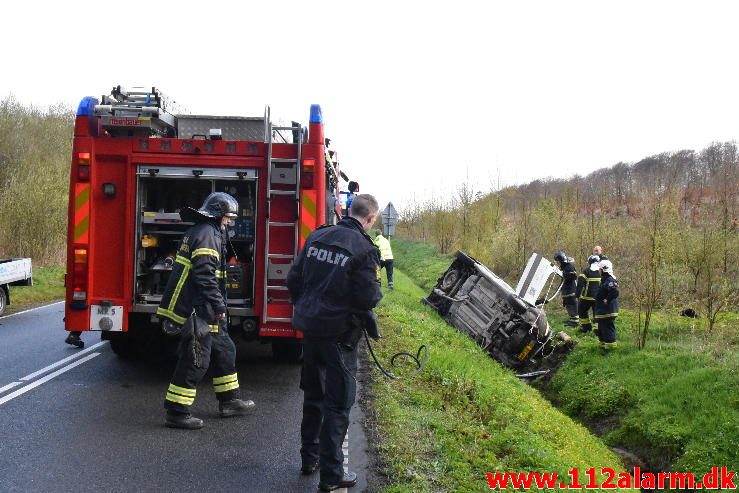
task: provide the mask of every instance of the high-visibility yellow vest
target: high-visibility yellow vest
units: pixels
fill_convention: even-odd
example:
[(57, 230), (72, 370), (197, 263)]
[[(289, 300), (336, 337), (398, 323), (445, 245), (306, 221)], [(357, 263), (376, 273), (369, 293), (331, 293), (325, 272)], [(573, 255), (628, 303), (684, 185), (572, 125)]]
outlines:
[(374, 241), (375, 245), (377, 245), (380, 251), (381, 260), (393, 260), (393, 256), (390, 241), (382, 235), (377, 235)]

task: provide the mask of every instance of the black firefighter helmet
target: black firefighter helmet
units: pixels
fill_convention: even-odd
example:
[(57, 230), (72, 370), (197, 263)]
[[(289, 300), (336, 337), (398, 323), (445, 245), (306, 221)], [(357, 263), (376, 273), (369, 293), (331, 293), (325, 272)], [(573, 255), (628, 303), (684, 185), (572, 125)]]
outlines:
[(238, 202), (229, 194), (222, 192), (216, 192), (209, 195), (198, 210), (188, 207), (183, 208), (180, 213), (181, 219), (188, 222), (200, 222), (210, 219), (220, 219), (225, 216), (230, 218), (237, 217), (238, 213)]
[(555, 261), (562, 263), (566, 263), (567, 259), (566, 255), (564, 251), (558, 250), (560, 251), (555, 252), (553, 257)]

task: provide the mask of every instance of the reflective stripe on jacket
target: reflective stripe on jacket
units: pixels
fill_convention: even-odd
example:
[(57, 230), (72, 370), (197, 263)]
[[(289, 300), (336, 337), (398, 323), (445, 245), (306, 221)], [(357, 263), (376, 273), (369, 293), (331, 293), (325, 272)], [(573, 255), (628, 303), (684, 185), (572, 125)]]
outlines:
[(574, 297), (576, 293), (576, 287), (578, 275), (574, 267), (570, 262), (560, 264), (562, 270), (563, 276), (563, 283), (561, 292), (562, 298)]
[(157, 311), (157, 315), (165, 317), (179, 324), (183, 324), (193, 311), (193, 310), (210, 325), (216, 325), (216, 314), (226, 312), (226, 280), (227, 258), (225, 234), (214, 220), (197, 223), (185, 232), (163, 296)]
[(613, 318), (618, 317), (619, 305), (619, 293), (618, 284), (615, 278), (606, 273), (604, 273), (599, 285), (599, 289), (595, 298), (594, 315), (594, 319)]
[(576, 296), (584, 300), (594, 300), (599, 288), (601, 279), (599, 271), (594, 271), (587, 267), (583, 271), (578, 278), (577, 285)]

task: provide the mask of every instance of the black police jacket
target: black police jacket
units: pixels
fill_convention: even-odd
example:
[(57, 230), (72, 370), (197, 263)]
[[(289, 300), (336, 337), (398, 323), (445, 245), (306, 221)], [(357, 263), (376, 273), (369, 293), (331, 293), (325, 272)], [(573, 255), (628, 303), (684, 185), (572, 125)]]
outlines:
[(191, 227), (185, 232), (172, 269), (163, 297), (157, 310), (157, 315), (165, 317), (179, 324), (183, 324), (193, 311), (212, 325), (216, 325), (216, 314), (226, 312), (226, 272), (227, 242), (225, 233), (213, 219), (208, 219)]
[(562, 298), (574, 297), (576, 293), (576, 286), (578, 275), (572, 263), (568, 262), (560, 263), (563, 275), (563, 283), (561, 292), (562, 294)]
[(308, 337), (323, 337), (340, 335), (350, 329), (352, 313), (365, 313), (375, 307), (382, 297), (380, 286), (380, 269), (378, 249), (355, 218), (347, 217), (334, 226), (320, 228), (310, 234), (297, 260), (288, 274), (287, 284), (294, 307), (293, 324)]
[(598, 292), (595, 297), (594, 314), (594, 319), (610, 318), (614, 318), (618, 316), (619, 306), (619, 292), (617, 280), (607, 273), (603, 273)]

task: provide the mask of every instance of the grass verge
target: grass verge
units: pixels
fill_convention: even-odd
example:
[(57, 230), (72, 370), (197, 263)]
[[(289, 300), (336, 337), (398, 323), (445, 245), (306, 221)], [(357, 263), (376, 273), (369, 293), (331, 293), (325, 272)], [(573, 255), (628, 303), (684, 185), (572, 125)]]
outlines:
[(611, 467), (617, 470), (623, 469), (615, 455), (586, 429), (558, 411), (535, 390), (517, 380), (512, 373), (492, 360), (472, 340), (450, 328), (432, 309), (419, 304), (425, 293), (400, 271), (396, 271), (395, 291), (388, 291), (377, 311), (384, 337), (375, 347), (382, 362), (387, 362), (392, 354), (418, 347), (423, 342), (430, 347), (430, 356), (423, 372), (416, 377), (390, 381), (373, 368), (374, 379), (370, 389), (374, 398), (373, 407), (380, 437), (378, 449), (386, 474), (392, 482), (385, 492), (465, 491), (490, 491), (484, 473), (500, 471), (553, 471), (565, 476), (572, 467)]
[(16, 312), (32, 306), (64, 298), (65, 293), (64, 282), (65, 267), (61, 266), (51, 266), (47, 267), (34, 267), (33, 272), (34, 286), (24, 286), (10, 287), (10, 295), (11, 303), (8, 307), (6, 313)]
[[(604, 358), (596, 350), (597, 340), (592, 335), (581, 337), (573, 330), (567, 331), (580, 340), (578, 346), (549, 384), (541, 388), (545, 395), (569, 415), (581, 421), (602, 436), (607, 444), (631, 451), (656, 469), (690, 471), (700, 475), (714, 466), (726, 466), (735, 471), (739, 468), (739, 358), (736, 349), (739, 344), (739, 313), (725, 314), (711, 334), (706, 330), (705, 320), (680, 317), (678, 311), (659, 311), (654, 314), (646, 348), (636, 349), (637, 313), (627, 307), (622, 309), (617, 323), (620, 348)], [(395, 264), (425, 288), (426, 294), (451, 262), (451, 257), (440, 255), (432, 246), (395, 239), (392, 247), (397, 251)], [(564, 330), (562, 322), (566, 317), (557, 299), (547, 310), (550, 323), (555, 330)]]

